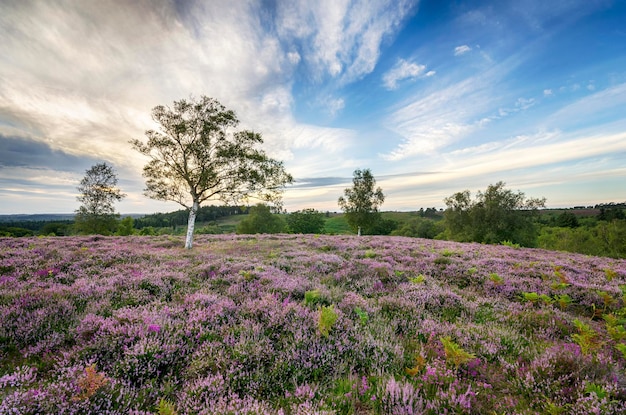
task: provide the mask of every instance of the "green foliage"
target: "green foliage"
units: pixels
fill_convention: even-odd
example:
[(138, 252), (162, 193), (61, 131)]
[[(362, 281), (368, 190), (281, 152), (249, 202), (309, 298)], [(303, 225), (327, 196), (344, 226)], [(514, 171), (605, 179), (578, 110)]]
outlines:
[(610, 222), (602, 221), (596, 223), (589, 226), (580, 226), (576, 228), (554, 227), (543, 227), (538, 238), (537, 246), (544, 249), (556, 250), (574, 252), (598, 256), (607, 256), (615, 258), (626, 258), (626, 220), (615, 220)]
[(369, 318), (367, 312), (364, 311), (358, 307), (356, 307), (354, 311), (356, 311), (355, 312), (359, 318), (360, 323), (363, 325), (367, 324)]
[(447, 207), (444, 216), (446, 229), (445, 236), (450, 239), (467, 242), (471, 241), (494, 244), (507, 241), (512, 245), (517, 245), (530, 247), (535, 246), (538, 230), (535, 219), (537, 215), (538, 208), (545, 206), (545, 199), (525, 199), (524, 193), (512, 191), (504, 188), (505, 183), (499, 182), (494, 185), (489, 185), (485, 192), (478, 192), (476, 199), (472, 202), (469, 190), (457, 193), (445, 199)]
[(453, 341), (452, 341), (450, 336), (439, 337), (443, 346), (447, 362), (451, 363), (458, 369), (462, 365), (477, 357), (474, 354), (466, 352), (463, 348)]
[(614, 279), (618, 276), (617, 272), (615, 270), (608, 268), (604, 270), (607, 281), (611, 282)]
[(14, 237), (33, 236), (34, 232), (31, 230), (23, 228), (10, 226), (0, 226), (0, 236), (7, 237)]
[(599, 399), (603, 399), (607, 397), (608, 394), (606, 390), (600, 385), (598, 385), (594, 383), (587, 383), (585, 386), (585, 392), (588, 394), (595, 394)]
[(311, 234), (318, 234), (323, 232), (325, 223), (324, 214), (313, 209), (306, 209), (294, 212), (286, 216), (287, 224), (290, 232), (294, 233)]
[(529, 302), (534, 304), (540, 301), (540, 295), (535, 292), (522, 292), (522, 300), (525, 302)]
[(351, 231), (350, 225), (348, 223), (344, 214), (339, 214), (327, 218), (325, 224), (324, 229), (324, 233), (330, 235), (345, 234), (349, 234)]
[(544, 305), (550, 305), (554, 303), (554, 300), (549, 296), (545, 294), (541, 294), (539, 297), (539, 298)]
[(241, 221), (237, 227), (236, 232), (239, 234), (263, 234), (280, 233), (286, 231), (286, 223), (280, 215), (274, 214), (271, 211), (269, 206), (262, 204), (258, 204), (255, 206), (250, 208), (250, 213), (245, 219)]
[(546, 402), (544, 408), (546, 414), (551, 415), (559, 415), (564, 413), (568, 410), (567, 409), (566, 407), (562, 407), (552, 402)]
[(214, 223), (210, 223), (196, 230), (196, 233), (201, 234), (210, 234), (214, 235), (223, 233), (222, 229), (216, 224)]
[(613, 341), (620, 342), (626, 339), (626, 329), (623, 324), (626, 324), (626, 319), (618, 317), (612, 314), (607, 314), (602, 316), (605, 321), (607, 332)]
[[(151, 226), (155, 228), (170, 228), (174, 231), (179, 227), (187, 226), (189, 213), (187, 209), (182, 209), (166, 213), (156, 213), (144, 216), (140, 218), (136, 218), (134, 222), (136, 228), (141, 229), (145, 227)], [(200, 207), (196, 215), (196, 221), (203, 223), (216, 223), (239, 217), (243, 211), (247, 213), (246, 206), (211, 205)]]
[(118, 228), (116, 234), (116, 235), (121, 236), (125, 236), (132, 235), (134, 232), (134, 221), (132, 217), (128, 216), (119, 221)]
[(69, 222), (46, 222), (41, 228), (39, 232), (40, 235), (66, 236), (70, 235), (71, 227)]
[(571, 336), (573, 341), (580, 346), (582, 355), (586, 355), (592, 353), (596, 351), (602, 347), (602, 343), (600, 339), (598, 334), (588, 325), (584, 323), (578, 319), (574, 319), (573, 322), (579, 333), (574, 334)]
[(392, 234), (394, 230), (398, 228), (398, 222), (390, 219), (386, 219), (381, 216), (380, 220), (374, 223), (373, 227), (368, 231), (373, 235), (388, 235)]
[(565, 311), (569, 305), (573, 302), (572, 298), (567, 294), (560, 294), (554, 296), (555, 301), (558, 306), (560, 310)]
[(397, 236), (417, 237), (419, 238), (434, 239), (446, 229), (442, 221), (436, 221), (431, 219), (419, 217), (420, 218), (415, 218), (401, 226), (392, 232), (392, 235)]
[(384, 195), (380, 187), (375, 188), (376, 182), (369, 168), (362, 170), (358, 169), (354, 171), (353, 187), (344, 189), (344, 195), (337, 200), (340, 207), (345, 213), (346, 219), (351, 228), (356, 233), (360, 227), (363, 233), (372, 233), (377, 223), (382, 220), (378, 208), (384, 201)]
[(318, 303), (320, 301), (321, 297), (319, 290), (310, 290), (305, 292), (304, 297), (304, 301), (305, 305), (310, 305)]
[(612, 205), (606, 206), (601, 206), (599, 216), (598, 214), (598, 219), (602, 221), (607, 221), (622, 220), (626, 219), (626, 214), (624, 210), (624, 203), (619, 205), (611, 206)]
[(555, 221), (556, 222), (556, 226), (561, 227), (575, 228), (579, 226), (579, 222), (577, 217), (572, 212), (564, 211), (558, 215)]
[(447, 265), (451, 263), (452, 262), (449, 257), (444, 256), (440, 256), (434, 260), (434, 263), (438, 265)]
[(161, 399), (157, 407), (157, 411), (158, 415), (177, 415), (177, 412), (174, 405), (170, 402), (168, 400), (162, 399)]
[(414, 284), (420, 284), (424, 282), (425, 280), (425, 276), (422, 274), (417, 275), (417, 276), (409, 278), (409, 281)]
[(94, 234), (111, 235), (117, 227), (119, 215), (115, 210), (114, 206), (114, 202), (119, 201), (126, 196), (117, 188), (118, 179), (113, 167), (105, 163), (99, 163), (87, 170), (85, 176), (81, 181), (77, 188), (80, 194), (76, 199), (83, 204), (76, 210), (74, 229), (77, 234)]
[(623, 358), (626, 359), (626, 344), (625, 344), (619, 343), (621, 344), (616, 344), (615, 347), (622, 355)]
[(516, 243), (511, 242), (510, 240), (505, 240), (507, 241), (503, 241), (500, 243), (504, 246), (513, 247), (511, 248), (519, 249), (520, 247), (520, 245)]
[(325, 337), (329, 335), (330, 331), (338, 319), (338, 315), (334, 309), (334, 304), (329, 306), (322, 306), (319, 311), (318, 324), (318, 329), (321, 335)]
[(490, 273), (488, 277), (489, 280), (495, 285), (501, 285), (504, 281), (504, 279), (496, 273)]

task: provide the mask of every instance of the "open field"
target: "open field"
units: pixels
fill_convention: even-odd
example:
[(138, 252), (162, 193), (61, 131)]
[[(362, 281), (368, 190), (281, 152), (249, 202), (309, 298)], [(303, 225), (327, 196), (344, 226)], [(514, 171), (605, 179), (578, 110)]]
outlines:
[(198, 235), (193, 251), (184, 250), (182, 237), (168, 235), (153, 237), (0, 238), (0, 413), (5, 414), (414, 414), (591, 414), (626, 414), (626, 261), (530, 249), (398, 237), (283, 235)]

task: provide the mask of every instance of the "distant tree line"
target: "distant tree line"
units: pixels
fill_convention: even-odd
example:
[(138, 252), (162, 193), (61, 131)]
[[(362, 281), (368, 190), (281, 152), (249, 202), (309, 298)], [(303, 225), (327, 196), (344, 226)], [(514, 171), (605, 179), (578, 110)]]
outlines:
[[(134, 228), (139, 229), (148, 227), (161, 228), (168, 227), (175, 228), (179, 226), (185, 226), (188, 221), (188, 213), (185, 209), (167, 213), (157, 213), (134, 219)], [(203, 206), (199, 208), (196, 218), (197, 222), (208, 222), (215, 221), (220, 218), (239, 214), (247, 214), (249, 207), (245, 206), (212, 206)]]

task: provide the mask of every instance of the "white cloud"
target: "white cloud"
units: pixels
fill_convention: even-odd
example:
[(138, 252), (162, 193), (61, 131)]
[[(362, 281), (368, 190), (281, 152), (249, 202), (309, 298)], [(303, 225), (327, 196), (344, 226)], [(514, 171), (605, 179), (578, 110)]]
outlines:
[(287, 56), (289, 61), (290, 62), (295, 65), (296, 64), (297, 64), (300, 62), (301, 58), (300, 54), (296, 51), (292, 51), (294, 52), (288, 52)]
[[(485, 125), (489, 118), (485, 118), (484, 114), (492, 110), (494, 103), (492, 84), (499, 75), (492, 73), (486, 73), (478, 77), (468, 78), (443, 89), (435, 91), (426, 96), (417, 95), (389, 116), (385, 123), (388, 128), (403, 137), (403, 141), (395, 149), (382, 157), (388, 160), (400, 160), (422, 154), (432, 155), (441, 149), (461, 139)], [(469, 101), (473, 105), (466, 105)]]
[[(0, 31), (3, 35), (3, 63), (0, 67), (0, 132), (47, 142), (51, 149), (114, 163), (134, 188), (123, 189), (127, 193), (142, 194), (141, 168), (146, 160), (129, 148), (128, 139), (144, 137), (144, 130), (155, 127), (150, 117), (151, 108), (193, 95), (212, 96), (237, 113), (243, 127), (262, 132), (268, 154), (285, 161), (292, 174), (309, 177), (341, 168), (338, 158), (350, 163), (350, 157), (341, 154), (354, 144), (353, 131), (299, 124), (293, 117), (293, 99), (291, 91), (295, 67), (305, 61), (300, 45), (283, 41), (276, 33), (264, 31), (257, 3), (223, 1), (186, 3), (182, 11), (173, 3), (165, 0), (159, 3), (124, 2), (112, 7), (107, 3), (87, 2), (68, 7), (49, 2), (18, 2), (1, 6)], [(368, 62), (367, 45), (379, 47), (383, 37), (392, 34), (406, 14), (410, 3), (403, 2), (398, 6), (378, 2), (371, 11), (361, 4), (361, 18), (329, 1), (328, 7), (313, 5), (320, 19), (336, 12), (336, 19), (315, 32), (321, 49), (313, 57), (331, 70), (336, 62), (341, 76), (365, 74), (360, 62)], [(327, 100), (328, 111), (334, 115), (346, 105), (343, 99), (335, 97)], [(294, 29), (306, 35), (309, 26), (299, 19)], [(310, 162), (292, 162), (297, 151), (310, 158)], [(372, 13), (381, 13), (381, 22), (374, 22)], [(361, 36), (360, 30), (370, 30), (374, 33)], [(277, 6), (289, 8), (290, 1)], [(316, 42), (307, 44), (312, 49)]]
[(426, 67), (425, 65), (409, 62), (403, 59), (399, 59), (392, 69), (383, 75), (383, 85), (389, 90), (395, 90), (398, 86), (398, 82), (407, 79), (414, 79), (422, 77), (429, 77), (434, 75), (435, 71), (430, 71), (425, 74)]
[[(517, 136), (502, 141), (490, 142), (446, 153), (437, 154), (420, 160), (420, 169), (427, 174), (404, 175), (379, 181), (389, 199), (393, 201), (394, 209), (415, 209), (422, 207), (443, 205), (443, 199), (453, 193), (467, 188), (473, 191), (482, 189), (496, 180), (505, 180), (510, 187), (517, 188), (518, 183), (527, 188), (546, 188), (557, 183), (580, 183), (585, 180), (612, 180), (623, 183), (626, 172), (617, 155), (626, 153), (626, 133), (597, 133), (591, 129), (574, 135), (555, 130)], [(547, 196), (549, 204), (564, 196), (568, 190), (550, 188), (551, 193), (526, 193), (535, 197)], [(626, 190), (623, 184), (618, 185), (622, 187), (613, 187), (612, 194)], [(579, 203), (584, 194), (573, 198)], [(607, 197), (609, 202), (613, 196), (609, 194), (597, 197)], [(415, 196), (415, 188), (420, 188), (419, 197)], [(611, 160), (606, 160), (607, 155), (614, 155)], [(619, 125), (612, 130), (620, 131)], [(596, 202), (590, 199), (587, 203)]]
[(342, 110), (345, 106), (345, 102), (342, 98), (338, 98), (334, 99), (333, 98), (329, 98), (326, 102), (326, 107), (328, 111), (328, 112), (332, 117), (336, 116), (338, 112)]
[(596, 118), (603, 119), (608, 114), (613, 114), (621, 117), (617, 119), (623, 119), (622, 114), (626, 113), (626, 83), (622, 83), (586, 96), (562, 108), (547, 118), (547, 123), (554, 126), (567, 125), (585, 120), (589, 122)]
[(544, 89), (543, 94), (545, 96), (552, 96), (554, 95), (552, 89)]
[(454, 55), (457, 56), (463, 55), (464, 54), (472, 50), (468, 45), (463, 45), (455, 47), (454, 51)]
[(525, 110), (535, 105), (537, 101), (533, 98), (531, 98), (527, 99), (522, 97), (523, 98), (518, 98), (515, 105), (519, 110)]
[(416, 0), (380, 0), (368, 1), (328, 0), (318, 1), (299, 0), (278, 3), (277, 31), (280, 38), (290, 42), (298, 41), (305, 52), (303, 58), (311, 67), (314, 77), (320, 80), (328, 75), (339, 80), (343, 83), (348, 83), (360, 78), (373, 70), (379, 58), (381, 45), (386, 38), (395, 34), (403, 21), (415, 8)]
[(537, 141), (527, 137), (523, 142), (513, 140), (512, 145), (504, 146), (500, 151), (480, 154), (473, 157), (454, 160), (455, 172), (460, 175), (464, 174), (481, 175), (520, 169), (526, 169), (538, 166), (555, 164), (575, 160), (595, 157), (610, 153), (626, 152), (626, 133), (590, 135), (579, 137), (564, 137), (560, 140), (553, 142), (554, 137), (558, 137), (559, 133), (547, 135), (552, 139), (545, 140), (545, 133), (539, 133)]

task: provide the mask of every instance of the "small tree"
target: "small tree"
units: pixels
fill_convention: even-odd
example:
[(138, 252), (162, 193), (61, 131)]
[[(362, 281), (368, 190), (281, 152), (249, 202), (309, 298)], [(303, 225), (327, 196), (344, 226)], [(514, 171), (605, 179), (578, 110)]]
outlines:
[(118, 228), (116, 234), (116, 235), (121, 236), (126, 236), (133, 235), (134, 231), (134, 219), (130, 216), (128, 216), (119, 221)]
[(486, 243), (500, 243), (507, 241), (525, 246), (535, 246), (538, 233), (535, 218), (539, 207), (545, 206), (545, 199), (526, 199), (523, 192), (514, 192), (505, 188), (505, 182), (499, 182), (494, 185), (489, 185), (485, 192), (478, 192), (476, 199), (472, 201), (468, 190), (456, 193), (445, 200), (447, 207), (444, 215), (446, 227), (446, 236), (452, 239), (460, 241), (472, 241)]
[(160, 131), (150, 130), (146, 132), (148, 143), (137, 140), (131, 140), (133, 148), (150, 158), (142, 173), (147, 179), (146, 195), (154, 199), (177, 202), (189, 211), (185, 248), (191, 249), (196, 216), (201, 204), (209, 199), (217, 199), (226, 204), (232, 203), (237, 204), (252, 197), (279, 205), (283, 187), (294, 180), (285, 170), (282, 163), (269, 158), (264, 152), (256, 147), (264, 142), (259, 134), (251, 131), (228, 132), (239, 123), (234, 111), (228, 110), (215, 99), (203, 96), (199, 99), (194, 99), (175, 101), (173, 107), (157, 106), (152, 110), (152, 119), (160, 125)]
[(384, 195), (380, 187), (375, 189), (376, 182), (370, 170), (368, 169), (362, 170), (358, 169), (354, 171), (353, 187), (344, 189), (345, 197), (341, 196), (338, 200), (339, 207), (345, 212), (347, 222), (354, 231), (362, 230), (366, 232), (371, 231), (375, 225), (381, 218), (377, 208), (384, 202)]
[(318, 234), (323, 232), (325, 224), (324, 214), (313, 209), (304, 209), (304, 210), (293, 212), (286, 217), (290, 232), (306, 234)]
[(269, 206), (262, 204), (258, 204), (255, 206), (250, 208), (248, 217), (247, 217), (238, 224), (236, 231), (239, 234), (257, 234), (268, 233), (268, 234), (284, 232), (286, 225), (283, 219), (278, 215), (272, 213)]
[(119, 201), (125, 197), (117, 187), (118, 180), (113, 167), (105, 163), (101, 163), (93, 166), (89, 169), (77, 188), (81, 194), (77, 198), (82, 204), (76, 212), (75, 219), (75, 229), (77, 233), (84, 234), (99, 234), (108, 235), (114, 232), (116, 227), (119, 216), (114, 207), (114, 202)]

